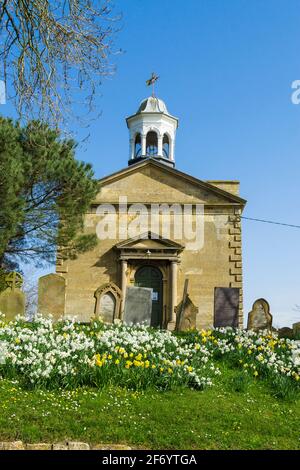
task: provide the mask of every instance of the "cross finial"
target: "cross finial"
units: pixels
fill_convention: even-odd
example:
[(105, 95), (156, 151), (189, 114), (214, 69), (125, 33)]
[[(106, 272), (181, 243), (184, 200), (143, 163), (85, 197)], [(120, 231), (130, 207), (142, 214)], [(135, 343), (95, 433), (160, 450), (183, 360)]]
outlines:
[(148, 86), (152, 85), (152, 96), (155, 97), (154, 89), (154, 85), (157, 80), (159, 79), (159, 75), (158, 77), (153, 71), (152, 74), (151, 78), (146, 81), (146, 85)]
[(5, 276), (5, 280), (6, 284), (10, 289), (14, 291), (16, 288), (20, 288), (21, 287), (23, 283), (23, 279), (21, 275), (17, 272), (11, 272)]

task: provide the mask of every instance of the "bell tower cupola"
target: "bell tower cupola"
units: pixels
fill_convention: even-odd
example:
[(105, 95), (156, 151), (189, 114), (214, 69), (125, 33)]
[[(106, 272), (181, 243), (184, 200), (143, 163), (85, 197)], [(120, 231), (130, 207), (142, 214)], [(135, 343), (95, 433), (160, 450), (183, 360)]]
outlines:
[(127, 126), (129, 130), (130, 148), (130, 152), (128, 164), (131, 165), (145, 159), (152, 158), (173, 167), (175, 166), (174, 156), (176, 131), (178, 126), (178, 119), (169, 113), (164, 102), (153, 95), (143, 100), (140, 105), (136, 113), (130, 117), (126, 118)]

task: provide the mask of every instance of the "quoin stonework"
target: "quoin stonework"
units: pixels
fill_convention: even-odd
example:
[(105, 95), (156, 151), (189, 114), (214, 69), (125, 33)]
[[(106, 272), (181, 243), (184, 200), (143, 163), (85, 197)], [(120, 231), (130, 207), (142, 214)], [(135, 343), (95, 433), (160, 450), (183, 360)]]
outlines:
[[(152, 326), (173, 329), (176, 322), (176, 308), (182, 300), (185, 281), (188, 278), (188, 296), (194, 307), (197, 328), (210, 327), (214, 322), (214, 297), (216, 288), (239, 288), (238, 323), (242, 327), (243, 319), (242, 246), (241, 217), (246, 201), (239, 196), (239, 181), (206, 181), (180, 171), (175, 165), (176, 134), (179, 120), (169, 113), (165, 103), (153, 95), (142, 101), (136, 113), (126, 119), (129, 132), (129, 159), (126, 168), (100, 179), (100, 191), (85, 217), (85, 233), (97, 233), (98, 241), (96, 248), (79, 256), (76, 260), (62, 261), (58, 255), (56, 270), (57, 275), (65, 278), (64, 315), (76, 315), (79, 321), (90, 321), (91, 317), (101, 317), (107, 322), (119, 321), (123, 319), (126, 288), (135, 286), (152, 288)], [(183, 161), (185, 155), (178, 155), (178, 162)]]

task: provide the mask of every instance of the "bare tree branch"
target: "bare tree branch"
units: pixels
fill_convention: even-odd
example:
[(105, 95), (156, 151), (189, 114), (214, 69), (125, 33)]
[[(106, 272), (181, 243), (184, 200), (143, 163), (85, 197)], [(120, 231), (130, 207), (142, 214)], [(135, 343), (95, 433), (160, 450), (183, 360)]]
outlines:
[(0, 60), (3, 65), (3, 72), (11, 98), (16, 104), (20, 117), (32, 117), (45, 120), (56, 125), (71, 117), (81, 118), (88, 115), (92, 118), (95, 95), (104, 78), (114, 73), (114, 68), (110, 63), (110, 57), (113, 53), (113, 38), (116, 31), (115, 27), (120, 17), (113, 17), (111, 0), (0, 0)]

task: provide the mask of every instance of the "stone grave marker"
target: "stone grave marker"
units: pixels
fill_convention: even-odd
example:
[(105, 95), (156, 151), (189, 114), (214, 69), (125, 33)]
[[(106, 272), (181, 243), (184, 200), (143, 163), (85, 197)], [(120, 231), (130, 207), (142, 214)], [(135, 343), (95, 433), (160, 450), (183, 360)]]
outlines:
[(270, 313), (270, 307), (268, 303), (265, 299), (261, 298), (256, 300), (253, 304), (251, 312), (248, 313), (247, 329), (258, 330), (263, 329), (267, 329), (272, 330), (272, 321), (273, 317)]
[(23, 278), (19, 273), (15, 272), (10, 272), (5, 278), (6, 288), (0, 295), (0, 312), (3, 313), (8, 321), (14, 320), (17, 315), (25, 315), (25, 294), (21, 291), (21, 287), (23, 282)]
[(40, 277), (38, 283), (38, 312), (46, 316), (50, 314), (52, 315), (54, 320), (58, 320), (64, 315), (65, 307), (65, 280), (63, 276), (53, 273)]
[(300, 322), (297, 322), (293, 324), (293, 333), (294, 335), (298, 335), (299, 334), (300, 336)]
[[(179, 303), (179, 305), (175, 307), (176, 319), (176, 331), (185, 331), (197, 328), (196, 327), (196, 316), (198, 312), (198, 308), (193, 304), (187, 293), (184, 305), (183, 307), (182, 304), (183, 301)], [(180, 317), (178, 316), (180, 312)]]
[(228, 327), (238, 328), (239, 299), (239, 288), (232, 288), (216, 287), (214, 294), (214, 327), (223, 327), (230, 326)]
[(115, 319), (119, 318), (120, 305), (122, 296), (122, 293), (118, 286), (111, 282), (102, 285), (95, 291), (94, 296), (96, 298), (95, 311), (95, 317), (101, 319), (105, 323), (113, 323)]
[(127, 287), (126, 291), (124, 313), (123, 320), (125, 324), (135, 324), (142, 323), (150, 326), (151, 322), (152, 304), (152, 288), (138, 287)]
[(106, 324), (107, 323), (113, 323), (115, 310), (116, 302), (115, 298), (114, 297), (111, 292), (107, 292), (101, 296), (99, 310), (100, 316)]

